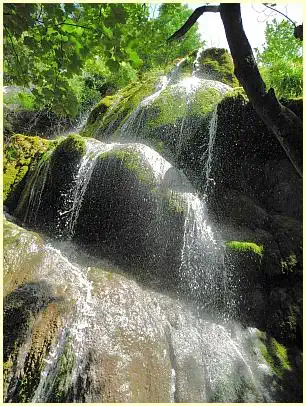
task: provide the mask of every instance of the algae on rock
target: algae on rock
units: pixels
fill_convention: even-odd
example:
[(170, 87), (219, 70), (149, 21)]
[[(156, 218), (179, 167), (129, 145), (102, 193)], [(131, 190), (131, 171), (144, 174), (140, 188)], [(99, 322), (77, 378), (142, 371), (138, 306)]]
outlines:
[(27, 136), (20, 134), (15, 134), (5, 146), (4, 151), (3, 176), (3, 193), (4, 203), (13, 210), (16, 206), (19, 198), (25, 185), (25, 178), (29, 171), (33, 171), (35, 167), (45, 152), (54, 148), (56, 144), (56, 141), (51, 141), (43, 139), (37, 136)]

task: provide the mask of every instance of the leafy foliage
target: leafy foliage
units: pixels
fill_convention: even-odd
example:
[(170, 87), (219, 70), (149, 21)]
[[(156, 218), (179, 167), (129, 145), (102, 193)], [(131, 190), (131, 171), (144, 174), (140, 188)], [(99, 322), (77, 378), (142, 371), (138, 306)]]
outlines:
[[(170, 60), (187, 53), (199, 45), (199, 39), (195, 28), (183, 42), (170, 48), (166, 43), (167, 37), (184, 22), (189, 13), (187, 7), (177, 4), (165, 4), (160, 7), (160, 15), (156, 18), (150, 18), (149, 6), (145, 4), (126, 3), (96, 4), (81, 3), (69, 4), (6, 4), (4, 6), (4, 76), (6, 84), (13, 84), (31, 88), (37, 105), (53, 109), (58, 114), (74, 116), (79, 113), (80, 104), (84, 107), (86, 81), (95, 74), (95, 81), (115, 82), (118, 87), (125, 85), (143, 71), (159, 65), (165, 65)], [(98, 97), (99, 85), (89, 88), (94, 92), (87, 95), (94, 98)], [(83, 83), (77, 87), (77, 80)]]
[(261, 52), (257, 50), (257, 58), (259, 63), (262, 76), (267, 85), (274, 88), (279, 97), (295, 97), (302, 96), (303, 90), (303, 68), (302, 43), (293, 36), (293, 26), (287, 21), (282, 21), (279, 23), (275, 20), (271, 23), (267, 23), (265, 32), (266, 44)]

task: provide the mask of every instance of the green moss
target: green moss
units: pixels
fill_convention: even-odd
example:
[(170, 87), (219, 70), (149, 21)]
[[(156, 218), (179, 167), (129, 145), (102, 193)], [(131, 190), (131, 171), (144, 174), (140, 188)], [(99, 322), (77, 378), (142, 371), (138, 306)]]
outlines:
[(295, 271), (297, 263), (297, 259), (295, 254), (293, 253), (291, 253), (285, 260), (281, 259), (281, 267), (282, 273), (292, 273)]
[(238, 81), (234, 74), (234, 66), (233, 61), (231, 56), (227, 50), (222, 48), (208, 48), (202, 52), (200, 57), (199, 62), (201, 68), (201, 72), (205, 75), (209, 75), (209, 78), (220, 81), (233, 87), (238, 86)]
[(226, 241), (225, 246), (230, 248), (235, 251), (246, 252), (252, 252), (262, 257), (264, 249), (263, 250), (263, 245), (256, 245), (258, 244), (252, 242), (236, 241)]
[(139, 180), (144, 183), (152, 185), (155, 185), (155, 178), (150, 168), (144, 165), (138, 152), (123, 150), (118, 150), (114, 151), (111, 151), (103, 153), (99, 156), (100, 160), (110, 159), (114, 158), (121, 161), (121, 164), (135, 174), (138, 179)]
[(179, 198), (179, 196), (170, 192), (168, 192), (164, 198), (166, 203), (167, 209), (171, 212), (175, 213), (176, 214), (180, 214), (184, 213), (185, 210), (184, 205), (182, 199)]
[(247, 101), (248, 103), (248, 98), (243, 88), (244, 87), (236, 87), (231, 90), (230, 90), (224, 95), (224, 99), (238, 99), (246, 103)]
[(93, 137), (97, 134), (101, 135), (111, 125), (115, 123), (116, 128), (123, 124), (130, 114), (139, 104), (142, 100), (154, 91), (154, 81), (153, 78), (144, 83), (134, 82), (122, 89), (114, 96), (106, 96), (95, 106), (90, 115), (85, 127), (81, 132), (82, 136)]
[(39, 137), (26, 136), (21, 134), (17, 134), (12, 136), (9, 142), (4, 149), (3, 181), (3, 195), (5, 204), (8, 204), (7, 199), (12, 196), (28, 172), (30, 167), (33, 168), (38, 162), (42, 156), (46, 151), (55, 148), (56, 142), (43, 139)]
[(268, 336), (264, 333), (259, 331), (257, 335), (260, 341), (260, 345), (259, 347), (262, 355), (271, 369), (278, 378), (283, 378), (285, 372), (291, 370), (291, 365), (290, 365), (287, 353), (287, 349), (276, 340), (272, 337)]
[(74, 155), (78, 157), (80, 157), (85, 154), (86, 150), (86, 142), (83, 137), (77, 134), (71, 134), (61, 142), (59, 144), (56, 149), (56, 153), (60, 153), (64, 152), (66, 154)]
[(152, 104), (150, 108), (152, 112), (151, 117), (148, 118), (148, 125), (152, 128), (164, 125), (175, 124), (181, 125), (179, 122), (187, 116), (195, 116), (200, 117), (206, 116), (213, 111), (216, 105), (221, 101), (223, 96), (221, 94), (217, 89), (211, 88), (201, 88), (196, 91), (197, 92), (190, 97), (190, 102), (186, 104), (186, 95), (185, 91), (180, 92), (178, 88), (168, 87), (160, 95)]
[(58, 372), (54, 384), (52, 394), (52, 399), (49, 400), (52, 402), (63, 402), (67, 401), (67, 398), (72, 386), (72, 371), (75, 361), (75, 353), (74, 355), (72, 340), (69, 338), (66, 342), (62, 353), (58, 361)]

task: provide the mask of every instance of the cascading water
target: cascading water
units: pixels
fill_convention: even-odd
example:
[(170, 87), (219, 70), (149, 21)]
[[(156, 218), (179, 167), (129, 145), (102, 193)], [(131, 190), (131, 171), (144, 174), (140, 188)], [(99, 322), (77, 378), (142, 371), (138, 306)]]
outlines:
[[(37, 270), (37, 278), (51, 284), (64, 293), (69, 305), (57, 338), (53, 343), (43, 366), (39, 382), (31, 401), (36, 402), (60, 401), (54, 394), (60, 389), (62, 401), (84, 402), (101, 401), (156, 401), (175, 402), (200, 402), (273, 401), (273, 396), (269, 390), (269, 372), (265, 363), (254, 351), (257, 331), (243, 328), (230, 320), (227, 312), (229, 287), (224, 261), (224, 249), (210, 223), (205, 201), (197, 194), (185, 175), (153, 149), (139, 142), (124, 142), (138, 137), (146, 121), (145, 109), (157, 100), (167, 88), (173, 94), (185, 95), (185, 114), (182, 119), (175, 151), (180, 155), (184, 142), (184, 131), (193, 101), (199, 89), (212, 88), (223, 94), (231, 88), (219, 82), (196, 78), (200, 53), (198, 53), (192, 77), (172, 84), (182, 61), (168, 78), (164, 78), (156, 91), (142, 101), (119, 129), (121, 142), (106, 143), (88, 139), (85, 153), (76, 167), (71, 185), (63, 197), (63, 203), (56, 219), (56, 231), (61, 240), (46, 245), (44, 258)], [(150, 168), (155, 183), (152, 194), (165, 196), (165, 190), (183, 208), (179, 212), (184, 221), (180, 250), (180, 265), (176, 272), (185, 299), (146, 289), (105, 261), (83, 253), (72, 241), (87, 191), (99, 158), (105, 152), (117, 152), (121, 150), (136, 153), (142, 165)], [(24, 222), (35, 224), (50, 169), (50, 154), (39, 165), (29, 181), (30, 189)], [(209, 115), (207, 146), (203, 145), (202, 165), (205, 182), (205, 199), (213, 182), (211, 175), (214, 143), (217, 133), (217, 106)], [(160, 203), (156, 208), (157, 219), (165, 207)], [(66, 365), (65, 377), (61, 377), (64, 358)], [(157, 384), (148, 378), (155, 373)], [(143, 389), (138, 381), (147, 378)], [(164, 394), (157, 397), (158, 389)], [(138, 197), (136, 187), (132, 192)], [(73, 358), (67, 357), (72, 352)]]
[(209, 127), (209, 135), (208, 144), (207, 148), (203, 154), (201, 160), (203, 163), (204, 168), (203, 173), (203, 175), (205, 175), (206, 182), (205, 183), (204, 193), (207, 195), (210, 188), (214, 186), (214, 181), (215, 180), (210, 177), (213, 155), (213, 149), (216, 137), (217, 131), (218, 116), (217, 109), (217, 105), (213, 112)]
[(156, 91), (152, 94), (143, 99), (137, 107), (131, 114), (126, 121), (122, 126), (119, 131), (122, 138), (138, 138), (140, 132), (145, 124), (145, 112), (148, 106), (150, 106), (160, 95), (176, 78), (179, 72), (181, 66), (185, 59), (181, 59), (176, 65), (173, 71), (167, 76), (162, 76), (157, 86)]
[[(36, 226), (37, 217), (37, 213), (41, 203), (41, 199), (45, 186), (50, 169), (50, 162), (51, 152), (46, 152), (43, 158), (39, 163), (35, 172), (31, 178), (29, 186), (29, 190), (30, 190), (26, 209), (23, 220), (24, 223), (30, 223)], [(19, 208), (23, 203), (22, 199), (18, 208), (17, 206), (17, 214), (19, 209)]]
[(102, 153), (111, 150), (115, 144), (107, 144), (92, 140), (88, 140), (86, 144), (86, 152), (80, 162), (77, 172), (69, 190), (65, 193), (63, 207), (62, 205), (63, 210), (58, 213), (57, 228), (59, 237), (64, 237), (70, 240), (73, 236), (76, 223), (82, 203), (84, 195), (96, 163), (98, 156)]

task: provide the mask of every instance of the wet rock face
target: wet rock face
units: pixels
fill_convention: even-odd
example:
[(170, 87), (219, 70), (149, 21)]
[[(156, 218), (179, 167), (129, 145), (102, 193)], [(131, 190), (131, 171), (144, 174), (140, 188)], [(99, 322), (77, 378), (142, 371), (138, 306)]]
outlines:
[[(256, 298), (255, 303), (249, 295), (249, 306), (254, 317), (252, 322), (257, 326), (263, 326), (284, 343), (294, 345), (301, 342), (302, 325), (301, 321), (302, 281), (302, 183), (273, 134), (271, 134), (257, 116), (250, 105), (245, 103), (241, 97), (225, 98), (218, 107), (218, 127), (211, 174), (216, 183), (211, 192), (209, 201), (210, 209), (219, 225), (224, 239), (254, 242), (264, 247), (262, 262), (257, 271), (257, 278), (261, 283), (254, 280), (250, 287)], [(240, 278), (248, 277), (250, 266), (247, 256), (244, 260), (240, 257), (233, 266), (240, 270)], [(290, 105), (297, 114), (301, 113), (299, 101)], [(255, 309), (262, 309), (262, 318), (260, 312)], [(256, 260), (254, 266), (256, 270)]]
[[(36, 163), (27, 179), (27, 182), (14, 211), (14, 216), (36, 228), (53, 234), (57, 232), (59, 225), (57, 220), (58, 214), (63, 208), (63, 203), (67, 194), (69, 194), (76, 170), (80, 160), (85, 151), (86, 146), (84, 138), (74, 134), (70, 134), (67, 138), (56, 141), (51, 149)], [(25, 137), (26, 139), (32, 137)], [(41, 140), (38, 136), (37, 139)]]
[(4, 335), (3, 339), (4, 351), (4, 401), (25, 402), (31, 400), (40, 379), (40, 374), (44, 363), (44, 359), (50, 350), (50, 346), (58, 332), (60, 324), (60, 313), (61, 301), (53, 286), (39, 279), (38, 274), (40, 266), (46, 254), (41, 239), (33, 233), (27, 232), (9, 221), (4, 221), (4, 243), (5, 247), (4, 258), (4, 300), (3, 307), (4, 313), (3, 326)]
[(138, 151), (130, 148), (122, 148), (99, 156), (85, 193), (75, 231), (75, 238), (83, 244), (93, 247), (98, 255), (108, 255), (129, 266), (149, 270), (167, 281), (171, 286), (179, 269), (184, 221), (184, 211), (180, 198), (166, 189), (164, 190), (159, 187), (153, 171)]

